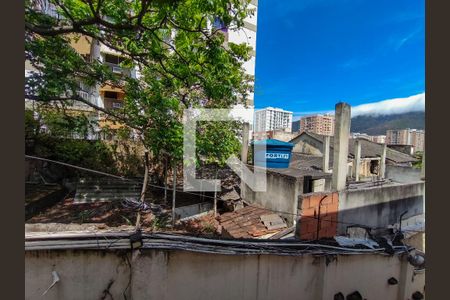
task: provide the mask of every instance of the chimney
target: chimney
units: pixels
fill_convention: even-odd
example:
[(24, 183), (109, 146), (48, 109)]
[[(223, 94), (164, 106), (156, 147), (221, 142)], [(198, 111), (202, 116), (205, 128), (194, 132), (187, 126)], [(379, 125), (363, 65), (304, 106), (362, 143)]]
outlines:
[(355, 147), (354, 151), (355, 155), (354, 159), (353, 164), (354, 175), (355, 181), (359, 181), (360, 168), (361, 158), (361, 142), (359, 139), (355, 139)]
[(337, 191), (342, 190), (346, 187), (346, 180), (348, 168), (347, 159), (348, 161), (348, 147), (350, 131), (350, 125), (351, 107), (346, 103), (340, 103), (336, 104), (335, 109), (335, 131), (334, 138), (333, 161), (332, 186), (332, 189)]
[(323, 172), (328, 172), (329, 170), (329, 159), (330, 141), (330, 136), (325, 136), (323, 147), (323, 161), (322, 168)]
[(379, 175), (380, 179), (384, 179), (385, 178), (386, 160), (387, 144), (383, 144), (383, 148), (381, 157), (380, 166), (380, 173)]

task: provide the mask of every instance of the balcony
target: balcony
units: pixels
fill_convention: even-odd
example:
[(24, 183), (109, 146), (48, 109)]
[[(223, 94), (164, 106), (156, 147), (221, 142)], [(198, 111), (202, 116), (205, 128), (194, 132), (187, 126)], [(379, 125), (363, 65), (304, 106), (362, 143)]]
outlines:
[(132, 73), (130, 69), (120, 67), (119, 65), (107, 62), (104, 62), (105, 66), (106, 64), (114, 74), (121, 75), (128, 77), (131, 77)]
[(123, 100), (121, 99), (104, 97), (103, 99), (104, 103), (104, 107), (107, 109), (119, 109), (123, 107)]

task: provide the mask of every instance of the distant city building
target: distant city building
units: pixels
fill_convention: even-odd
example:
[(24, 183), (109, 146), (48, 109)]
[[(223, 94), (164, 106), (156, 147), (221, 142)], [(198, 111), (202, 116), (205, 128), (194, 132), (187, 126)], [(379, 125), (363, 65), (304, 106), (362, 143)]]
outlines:
[(305, 131), (322, 135), (326, 135), (330, 136), (334, 135), (334, 115), (324, 114), (326, 115), (313, 115), (309, 116), (301, 117), (300, 122), (300, 128), (303, 133)]
[(421, 130), (413, 129), (407, 129), (391, 130), (387, 130), (386, 139), (386, 143), (389, 145), (412, 145), (415, 152), (424, 150), (425, 138), (425, 131)]
[(282, 129), (287, 132), (291, 132), (292, 128), (292, 117), (293, 113), (289, 111), (286, 111), (282, 109), (278, 108), (267, 107), (267, 108), (255, 111), (255, 121), (254, 132), (263, 132)]
[(370, 140), (373, 142), (381, 144), (385, 144), (386, 142), (386, 135), (376, 135), (374, 136), (370, 136)]
[(369, 134), (363, 133), (351, 133), (350, 136), (350, 138), (355, 139), (365, 139), (371, 141), (371, 136), (367, 135)]
[(417, 130), (413, 129), (412, 131), (411, 129), (411, 144), (415, 147), (415, 151), (424, 151), (425, 145), (425, 131), (421, 130)]
[(255, 141), (267, 139), (275, 139), (287, 142), (289, 141), (296, 136), (296, 133), (286, 132), (288, 131), (282, 130), (271, 130), (273, 131), (259, 132), (254, 132), (253, 135), (253, 140)]
[(385, 143), (386, 137), (385, 135), (378, 135), (372, 136), (365, 133), (351, 133), (350, 136), (350, 138), (354, 139), (358, 138), (361, 139), (365, 139), (376, 143), (383, 144)]
[(300, 131), (300, 120), (296, 120), (298, 121), (293, 121), (292, 124), (292, 133), (294, 133)]

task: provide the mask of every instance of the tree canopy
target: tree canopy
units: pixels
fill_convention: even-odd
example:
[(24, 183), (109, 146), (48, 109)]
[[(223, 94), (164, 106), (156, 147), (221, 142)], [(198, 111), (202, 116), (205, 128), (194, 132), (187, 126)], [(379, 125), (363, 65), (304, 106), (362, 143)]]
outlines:
[[(25, 57), (35, 69), (25, 80), (25, 97), (46, 104), (60, 104), (64, 107), (76, 100), (88, 105), (104, 115), (137, 131), (147, 149), (157, 155), (162, 153), (176, 160), (182, 158), (182, 111), (187, 108), (229, 108), (238, 103), (245, 104), (252, 87), (252, 78), (244, 72), (243, 63), (250, 58), (251, 48), (245, 44), (235, 44), (227, 41), (223, 29), (233, 30), (243, 27), (245, 17), (252, 14), (247, 1), (236, 0), (48, 0), (25, 0)], [(230, 154), (238, 149), (239, 144), (235, 134), (230, 134), (235, 128), (235, 124), (201, 124), (198, 129), (202, 134), (199, 138), (200, 153), (212, 161), (223, 163)], [(76, 51), (72, 45), (81, 39), (87, 39), (91, 46), (98, 42), (112, 49), (124, 57), (120, 64), (124, 69), (138, 69), (138, 77), (118, 75), (93, 55), (84, 55)], [(120, 109), (110, 110), (87, 98), (80, 96), (80, 92), (86, 92), (85, 86), (97, 88), (106, 84), (123, 89), (125, 93), (124, 104)], [(220, 28), (211, 25), (220, 20)]]

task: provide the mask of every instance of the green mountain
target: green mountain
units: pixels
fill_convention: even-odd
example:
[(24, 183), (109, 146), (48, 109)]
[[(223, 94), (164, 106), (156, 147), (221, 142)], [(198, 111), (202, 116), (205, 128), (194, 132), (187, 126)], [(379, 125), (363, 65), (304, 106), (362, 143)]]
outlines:
[(425, 112), (410, 112), (408, 113), (397, 114), (391, 115), (380, 115), (376, 116), (364, 115), (357, 116), (352, 118), (351, 123), (351, 132), (365, 133), (371, 135), (385, 135), (388, 129), (403, 129), (407, 128), (418, 129), (425, 129)]

